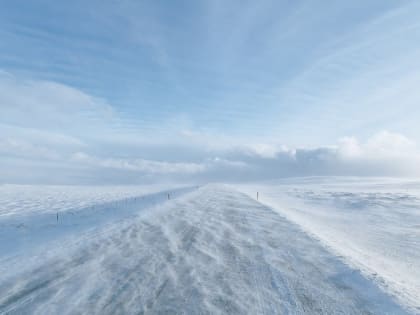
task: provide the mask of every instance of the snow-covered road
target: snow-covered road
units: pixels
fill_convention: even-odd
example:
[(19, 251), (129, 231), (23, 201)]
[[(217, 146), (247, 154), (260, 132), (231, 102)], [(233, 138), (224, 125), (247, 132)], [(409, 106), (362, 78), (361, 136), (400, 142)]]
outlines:
[[(139, 216), (84, 234), (54, 250), (49, 255), (18, 264), (28, 265), (19, 272), (0, 277), (0, 313), (15, 314), (192, 314), (406, 314), (392, 299), (358, 272), (349, 268), (301, 230), (274, 211), (243, 194), (221, 185), (209, 185), (174, 200), (142, 212)], [(2, 263), (13, 264), (10, 259)]]

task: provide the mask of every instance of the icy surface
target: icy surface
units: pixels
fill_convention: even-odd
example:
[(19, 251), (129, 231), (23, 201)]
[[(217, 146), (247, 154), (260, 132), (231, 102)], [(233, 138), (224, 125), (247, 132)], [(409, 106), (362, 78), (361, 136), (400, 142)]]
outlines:
[(258, 190), (260, 202), (270, 206), (290, 220), (296, 223), (309, 233), (322, 241), (334, 253), (340, 256), (353, 267), (361, 270), (367, 277), (371, 278), (386, 291), (392, 293), (415, 313), (420, 313), (420, 181), (413, 181), (390, 179), (334, 178), (304, 178), (302, 179), (287, 179), (279, 181), (237, 186), (241, 190), (255, 198)]
[(81, 234), (73, 239), (68, 239), (56, 248), (50, 248), (28, 260), (23, 260), (18, 257), (0, 263), (10, 266), (9, 272), (0, 276), (0, 313), (17, 314), (171, 314), (175, 313), (192, 314), (405, 314), (404, 310), (370, 281), (332, 255), (319, 243), (274, 211), (249, 197), (224, 186), (206, 186), (172, 200), (141, 211), (137, 216)]

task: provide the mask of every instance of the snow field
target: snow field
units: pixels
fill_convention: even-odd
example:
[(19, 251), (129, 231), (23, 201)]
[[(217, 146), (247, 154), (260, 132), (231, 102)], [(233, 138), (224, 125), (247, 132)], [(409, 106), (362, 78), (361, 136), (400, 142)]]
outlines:
[(347, 178), (304, 178), (237, 186), (237, 188), (255, 198), (256, 191), (259, 191), (259, 200), (275, 209), (279, 213), (300, 226), (312, 236), (320, 240), (334, 254), (340, 257), (353, 268), (360, 269), (366, 277), (373, 279), (382, 289), (394, 295), (415, 314), (420, 312), (420, 182), (412, 180)]
[(163, 313), (218, 314), (407, 314), (391, 298), (358, 272), (348, 267), (322, 247), (319, 243), (274, 211), (243, 194), (221, 185), (209, 185), (164, 203), (159, 203), (136, 216), (80, 235), (74, 240), (68, 239), (64, 246), (52, 250), (48, 257), (41, 257), (29, 262), (26, 269), (0, 281), (0, 312), (11, 314), (31, 313), (36, 314), (73, 314), (77, 313), (102, 314), (124, 313), (128, 314)]

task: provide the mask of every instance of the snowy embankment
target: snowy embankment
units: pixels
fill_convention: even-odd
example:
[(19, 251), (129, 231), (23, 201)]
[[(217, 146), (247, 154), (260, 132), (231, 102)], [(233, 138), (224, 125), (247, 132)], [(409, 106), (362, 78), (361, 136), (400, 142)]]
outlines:
[(49, 213), (55, 214), (57, 211), (62, 212), (77, 209), (86, 209), (92, 206), (144, 196), (162, 191), (174, 189), (174, 185), (155, 185), (133, 186), (71, 186), (59, 185), (55, 186), (51, 185), (6, 185), (0, 185), (0, 218), (7, 216), (21, 216), (30, 214)]
[[(175, 198), (194, 189), (193, 187), (173, 187), (169, 190), (167, 186), (106, 186), (102, 187), (92, 186), (38, 186), (0, 185), (0, 261), (24, 253), (29, 257), (38, 252), (40, 246), (46, 248), (59, 245), (64, 238), (76, 236), (91, 230), (100, 229), (103, 225), (114, 223), (136, 215), (142, 210), (166, 201), (170, 198)], [(0, 273), (2, 269), (6, 264), (0, 264)], [(48, 244), (52, 242), (59, 243), (57, 244)]]
[(33, 313), (38, 314), (142, 314), (146, 313), (233, 314), (407, 314), (391, 298), (358, 272), (348, 267), (305, 233), (270, 208), (243, 194), (224, 186), (204, 186), (180, 197), (142, 210), (125, 220), (83, 233), (73, 239), (67, 238), (58, 245), (29, 260), (22, 260), (18, 256), (11, 260), (0, 262), (10, 267), (20, 265), (7, 275), (1, 272), (0, 285), (0, 313), (19, 314)]
[(394, 179), (330, 178), (303, 178), (301, 179), (287, 179), (278, 181), (235, 186), (240, 190), (255, 198), (258, 190), (260, 202), (268, 205), (291, 221), (296, 223), (327, 246), (335, 254), (342, 257), (350, 266), (361, 270), (364, 275), (373, 280), (384, 290), (394, 295), (414, 313), (420, 313), (420, 182)]

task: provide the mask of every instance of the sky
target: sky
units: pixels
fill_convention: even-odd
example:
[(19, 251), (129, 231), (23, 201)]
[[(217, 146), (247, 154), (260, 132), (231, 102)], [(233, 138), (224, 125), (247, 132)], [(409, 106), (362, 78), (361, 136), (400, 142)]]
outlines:
[(420, 1), (387, 0), (355, 1), (297, 1), (286, 0), (264, 1), (106, 1), (0, 0), (0, 183), (103, 184), (167, 181), (237, 181), (270, 179), (288, 176), (341, 175), (368, 176), (420, 176), (420, 9)]

